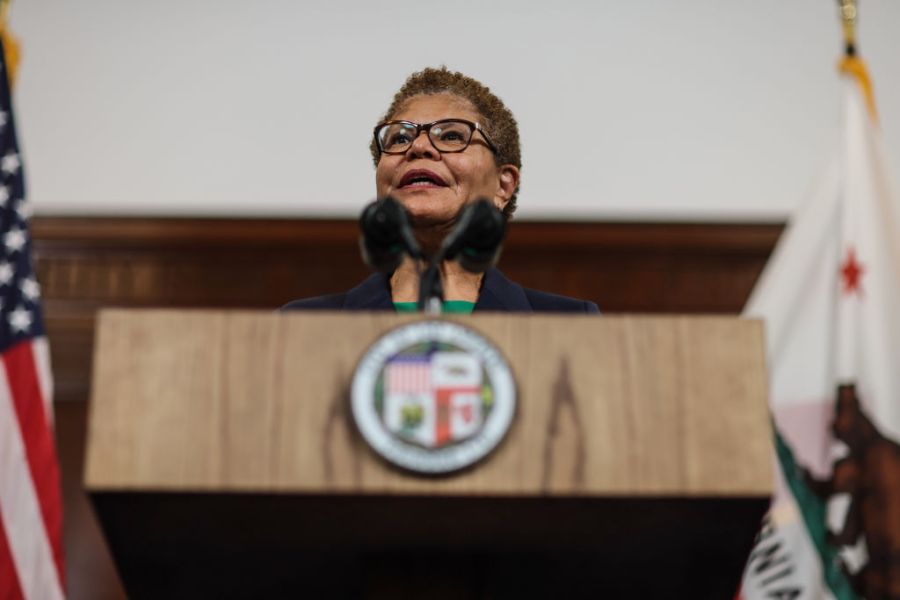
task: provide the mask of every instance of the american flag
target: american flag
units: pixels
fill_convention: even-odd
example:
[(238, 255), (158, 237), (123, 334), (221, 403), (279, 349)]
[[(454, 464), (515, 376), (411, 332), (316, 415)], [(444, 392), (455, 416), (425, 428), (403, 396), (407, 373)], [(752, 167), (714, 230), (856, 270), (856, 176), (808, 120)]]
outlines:
[(52, 392), (48, 347), (43, 326), (39, 287), (34, 275), (28, 226), (31, 209), (24, 197), (24, 183), (13, 119), (6, 58), (0, 45), (0, 196), (0, 358), (0, 513), (0, 600), (54, 600), (64, 598), (64, 574), (62, 544), (62, 510), (59, 473), (53, 433)]
[(385, 377), (387, 390), (392, 393), (426, 393), (431, 391), (431, 364), (429, 356), (417, 356), (415, 357), (404, 357), (392, 359), (387, 365)]

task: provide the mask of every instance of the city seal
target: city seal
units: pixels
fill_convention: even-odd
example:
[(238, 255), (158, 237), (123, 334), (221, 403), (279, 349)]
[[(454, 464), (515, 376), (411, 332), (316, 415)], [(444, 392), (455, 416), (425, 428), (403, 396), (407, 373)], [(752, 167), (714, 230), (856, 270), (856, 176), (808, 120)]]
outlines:
[(352, 382), (351, 405), (354, 421), (363, 438), (384, 459), (397, 466), (416, 473), (434, 475), (450, 473), (467, 467), (483, 459), (502, 441), (513, 420), (516, 407), (516, 393), (513, 375), (505, 359), (494, 345), (472, 329), (450, 321), (418, 321), (391, 330), (372, 345), (359, 362)]

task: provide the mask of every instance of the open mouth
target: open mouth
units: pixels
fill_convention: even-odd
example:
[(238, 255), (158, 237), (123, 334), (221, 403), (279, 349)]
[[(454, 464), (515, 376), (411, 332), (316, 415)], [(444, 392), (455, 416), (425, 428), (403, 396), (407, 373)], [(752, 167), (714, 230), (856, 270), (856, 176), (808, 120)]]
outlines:
[(426, 170), (412, 170), (403, 175), (399, 183), (399, 188), (410, 188), (443, 187), (448, 186), (443, 179), (433, 172)]

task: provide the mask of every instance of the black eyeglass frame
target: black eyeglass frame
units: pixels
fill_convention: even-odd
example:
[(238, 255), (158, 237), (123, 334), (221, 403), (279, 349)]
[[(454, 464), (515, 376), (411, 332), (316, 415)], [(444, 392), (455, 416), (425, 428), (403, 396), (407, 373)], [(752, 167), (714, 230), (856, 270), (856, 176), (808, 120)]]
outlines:
[[(422, 132), (425, 131), (432, 146), (440, 153), (456, 153), (465, 151), (471, 143), (476, 131), (480, 132), (491, 151), (495, 154), (499, 152), (496, 146), (488, 136), (484, 128), (480, 123), (458, 118), (447, 118), (428, 123), (421, 124), (410, 121), (402, 120), (393, 120), (380, 123), (374, 128), (373, 133), (376, 145), (380, 153), (387, 154), (405, 154)], [(455, 150), (442, 150), (438, 149), (434, 141), (430, 136), (430, 131), (433, 126), (447, 122), (467, 124), (473, 131), (466, 143), (462, 148)], [(408, 147), (401, 151), (389, 151), (385, 150), (378, 135), (379, 130), (388, 125), (393, 124), (405, 124), (415, 127), (415, 133), (413, 138)]]

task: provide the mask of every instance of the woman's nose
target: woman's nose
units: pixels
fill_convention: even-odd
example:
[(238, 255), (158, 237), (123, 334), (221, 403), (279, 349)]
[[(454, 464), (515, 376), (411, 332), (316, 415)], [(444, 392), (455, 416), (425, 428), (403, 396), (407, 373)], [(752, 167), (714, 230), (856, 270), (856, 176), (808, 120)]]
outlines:
[(422, 157), (434, 159), (438, 158), (440, 154), (435, 148), (430, 139), (427, 131), (421, 131), (418, 136), (414, 139), (406, 154), (415, 157)]

